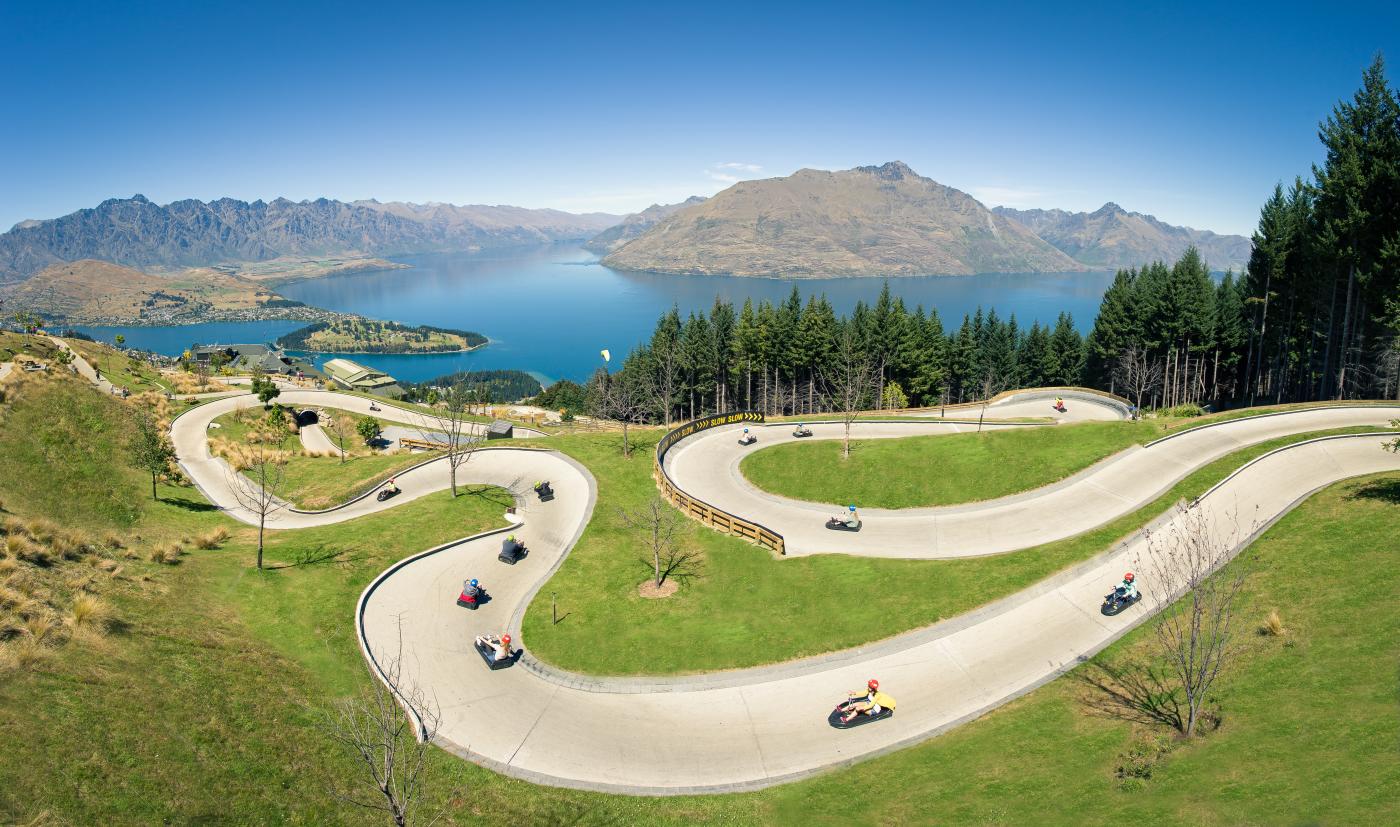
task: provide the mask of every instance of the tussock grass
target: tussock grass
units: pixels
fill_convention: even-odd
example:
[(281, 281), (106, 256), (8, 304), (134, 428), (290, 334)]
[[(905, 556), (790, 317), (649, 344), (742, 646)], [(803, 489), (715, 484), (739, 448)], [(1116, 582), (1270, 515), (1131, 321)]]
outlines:
[(219, 548), (230, 536), (229, 532), (226, 528), (222, 526), (202, 534), (194, 539), (193, 544), (197, 548), (203, 550), (211, 550)]
[(1287, 631), (1280, 614), (1277, 608), (1272, 608), (1260, 627), (1260, 634), (1267, 636), (1277, 637), (1285, 635)]
[(178, 544), (171, 543), (155, 546), (150, 551), (148, 557), (150, 562), (167, 565), (177, 565), (183, 553), (183, 548)]
[(48, 658), (50, 653), (47, 647), (28, 636), (21, 636), (4, 645), (0, 650), (0, 666), (8, 670), (18, 670), (22, 671), (31, 670), (43, 664)]
[(111, 610), (105, 602), (93, 596), (84, 594), (75, 598), (70, 608), (69, 618), (74, 628), (79, 628), (90, 631), (104, 632), (111, 617)]

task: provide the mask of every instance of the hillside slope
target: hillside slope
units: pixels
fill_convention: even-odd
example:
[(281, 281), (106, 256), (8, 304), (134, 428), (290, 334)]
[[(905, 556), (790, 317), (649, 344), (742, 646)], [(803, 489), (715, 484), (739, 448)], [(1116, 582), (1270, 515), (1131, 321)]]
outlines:
[(584, 247), (601, 255), (606, 255), (641, 235), (662, 220), (685, 208), (705, 202), (706, 198), (702, 196), (692, 196), (682, 202), (666, 205), (654, 204), (640, 212), (627, 215), (618, 223), (602, 232), (585, 243)]
[(967, 194), (920, 176), (900, 161), (836, 172), (804, 169), (788, 177), (737, 183), (706, 202), (678, 212), (605, 258), (603, 263), (615, 268), (674, 273), (770, 276), (874, 276), (1032, 271), (1072, 271), (1083, 267), (1015, 221), (995, 214)]
[(1138, 267), (1156, 261), (1173, 261), (1179, 258), (1189, 246), (1195, 245), (1213, 269), (1241, 268), (1248, 262), (1251, 248), (1250, 240), (1240, 235), (1220, 235), (1213, 232), (1166, 224), (1153, 216), (1126, 210), (1112, 202), (1091, 213), (1036, 209), (1026, 210), (996, 207), (993, 212), (1020, 222), (1063, 252), (1086, 265), (1105, 268)]

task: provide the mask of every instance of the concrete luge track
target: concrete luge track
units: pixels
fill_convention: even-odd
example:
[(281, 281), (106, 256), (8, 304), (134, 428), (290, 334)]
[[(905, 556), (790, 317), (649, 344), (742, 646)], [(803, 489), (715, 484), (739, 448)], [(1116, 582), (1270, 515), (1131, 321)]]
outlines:
[[(508, 448), (481, 452), (465, 469), (471, 481), (508, 485), (543, 477), (553, 480), (559, 496), (548, 504), (521, 497), (520, 523), (514, 530), (533, 552), (514, 567), (495, 561), (500, 537), (490, 534), (422, 553), (389, 569), (365, 590), (355, 616), (363, 647), (377, 659), (400, 656), (405, 680), (422, 688), (441, 710), (437, 742), (465, 757), (508, 774), (541, 783), (640, 794), (723, 792), (768, 786), (906, 746), (964, 722), (1055, 677), (1147, 618), (1162, 596), (1153, 595), (1114, 619), (1096, 611), (1103, 594), (1145, 551), (1141, 535), (1076, 568), (959, 619), (835, 656), (723, 674), (665, 679), (573, 679), (526, 661), (504, 671), (488, 671), (470, 644), (475, 633), (509, 631), (518, 637), (524, 609), (578, 539), (592, 512), (597, 489), (588, 471), (557, 452)], [(1198, 501), (1220, 533), (1276, 519), (1316, 489), (1346, 477), (1400, 468), (1400, 458), (1381, 450), (1382, 434), (1313, 440), (1273, 452), (1242, 468)], [(833, 730), (824, 720), (836, 700), (874, 675), (901, 701), (892, 721), (845, 731)], [(384, 505), (362, 502), (318, 515), (290, 515), (280, 528), (330, 523), (380, 510), (447, 485), (442, 463), (433, 461), (399, 478), (406, 493)], [(1295, 432), (1357, 424), (1345, 409), (1286, 415), (1294, 424), (1191, 441), (1193, 468), (1217, 452), (1284, 427)], [(204, 472), (207, 452), (197, 409), (175, 420), (176, 442), (182, 463)], [(474, 613), (453, 605), (463, 578), (479, 577), (494, 599)], [(231, 504), (212, 478), (200, 486), (222, 507)], [(767, 499), (742, 506), (769, 521)], [(1395, 410), (1372, 409), (1375, 418), (1395, 417)]]
[[(1400, 414), (1400, 406), (1337, 406), (1242, 418), (1188, 430), (1142, 447), (1130, 448), (1065, 480), (1037, 490), (985, 502), (953, 506), (894, 510), (860, 508), (864, 524), (860, 533), (832, 532), (823, 525), (839, 506), (802, 502), (763, 492), (744, 479), (738, 465), (749, 452), (795, 440), (790, 422), (756, 429), (760, 443), (746, 448), (737, 443), (738, 426), (716, 428), (682, 440), (666, 454), (667, 471), (675, 485), (690, 495), (730, 513), (756, 520), (784, 537), (787, 556), (834, 552), (864, 556), (940, 559), (1004, 553), (1074, 536), (1150, 503), (1193, 470), (1243, 447), (1304, 432), (1355, 426), (1381, 427)], [(889, 422), (854, 425), (853, 436), (861, 439), (975, 431), (977, 424)], [(843, 429), (840, 424), (813, 424), (813, 439), (840, 439)], [(983, 428), (1014, 427), (987, 422)]]

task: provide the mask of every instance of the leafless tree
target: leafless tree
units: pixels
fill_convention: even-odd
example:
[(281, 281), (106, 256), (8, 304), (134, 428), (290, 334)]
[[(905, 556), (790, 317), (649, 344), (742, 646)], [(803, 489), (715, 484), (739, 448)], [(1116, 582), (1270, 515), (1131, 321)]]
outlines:
[[(1400, 437), (1397, 437), (1389, 442), (1383, 443), (1382, 447), (1394, 453), (1400, 453)], [(1400, 429), (1400, 419), (1389, 421), (1392, 428)]]
[[(472, 408), (483, 395), (479, 390), (470, 389), (461, 381), (443, 390), (439, 402), (428, 416), (435, 428), (446, 441), (444, 452), (448, 463), (451, 489), (454, 498), (458, 496), (458, 470), (467, 463), (484, 439), (484, 434), (477, 434), (471, 419)], [(426, 442), (431, 439), (430, 434), (420, 434)]]
[(820, 369), (824, 393), (841, 416), (844, 429), (842, 458), (849, 458), (851, 425), (857, 417), (864, 401), (878, 395), (878, 385), (882, 372), (881, 367), (863, 346), (853, 325), (847, 324), (842, 326), (835, 339), (835, 345), (830, 361)]
[(590, 403), (595, 415), (601, 418), (612, 419), (620, 423), (622, 428), (622, 450), (624, 458), (630, 458), (633, 451), (629, 430), (631, 423), (645, 415), (652, 401), (643, 385), (625, 369), (615, 374), (609, 374), (606, 369), (600, 368), (593, 384)]
[(680, 390), (683, 376), (681, 345), (678, 339), (666, 338), (664, 346), (651, 350), (652, 365), (651, 369), (643, 372), (643, 384), (654, 405), (660, 412), (666, 428), (670, 429), (677, 396)]
[(1120, 385), (1133, 397), (1136, 408), (1141, 411), (1143, 398), (1161, 386), (1163, 375), (1163, 364), (1151, 358), (1147, 350), (1134, 345), (1121, 352), (1113, 371), (1115, 383)]
[(1146, 582), (1143, 590), (1163, 607), (1154, 627), (1155, 641), (1169, 668), (1173, 693), (1180, 692), (1185, 702), (1178, 715), (1180, 729), (1186, 737), (1194, 736), (1210, 692), (1221, 671), (1236, 653), (1234, 619), (1235, 604), (1249, 568), (1241, 563), (1228, 572), (1218, 571), (1230, 558), (1242, 539), (1237, 522), (1231, 519), (1228, 525), (1215, 521), (1199, 504), (1179, 508), (1165, 529), (1147, 533)]
[(645, 504), (633, 510), (619, 510), (619, 517), (625, 525), (645, 534), (651, 558), (648, 562), (653, 571), (653, 583), (658, 589), (669, 576), (679, 579), (694, 575), (701, 555), (681, 542), (680, 533), (683, 521), (680, 515), (659, 497), (653, 497)]
[(355, 427), (348, 415), (340, 412), (328, 411), (326, 417), (321, 423), (323, 428), (336, 442), (340, 455), (341, 464), (345, 464), (346, 458), (345, 442), (355, 434)]
[(977, 388), (981, 401), (981, 408), (979, 413), (978, 432), (982, 430), (986, 411), (993, 397), (1005, 390), (1008, 384), (1007, 380), (999, 373), (995, 367), (988, 367), (979, 382)]
[(230, 488), (237, 504), (258, 517), (258, 528), (257, 569), (263, 569), (265, 527), (268, 520), (276, 518), (276, 514), (290, 505), (281, 495), (285, 480), (285, 457), (282, 451), (280, 439), (268, 434), (250, 443), (245, 458), (242, 473), (235, 469), (230, 470)]
[(192, 365), (192, 369), (199, 381), (198, 388), (202, 391), (208, 387), (210, 375), (210, 366), (208, 360), (200, 360), (196, 359)]
[(440, 722), (439, 707), (416, 683), (403, 677), (401, 652), (391, 657), (375, 656), (383, 677), (353, 696), (339, 702), (325, 717), (330, 736), (350, 753), (360, 771), (349, 779), (336, 778), (331, 793), (339, 800), (363, 809), (385, 813), (396, 827), (437, 822), (442, 812), (419, 818), (431, 779), (430, 751)]
[(1376, 373), (1383, 386), (1382, 398), (1400, 400), (1400, 335), (1392, 340), (1391, 344), (1380, 352)]

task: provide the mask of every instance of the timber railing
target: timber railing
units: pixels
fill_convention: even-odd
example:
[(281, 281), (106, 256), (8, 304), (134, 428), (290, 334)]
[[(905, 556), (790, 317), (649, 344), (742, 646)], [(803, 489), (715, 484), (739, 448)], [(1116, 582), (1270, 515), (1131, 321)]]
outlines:
[(718, 530), (750, 540), (781, 555), (785, 555), (785, 543), (782, 535), (758, 523), (727, 512), (688, 494), (677, 486), (666, 471), (664, 462), (666, 453), (675, 443), (689, 436), (714, 427), (745, 422), (763, 423), (763, 414), (752, 411), (742, 411), (704, 417), (682, 425), (663, 436), (656, 446), (654, 475), (659, 488), (666, 499), (685, 514)]

